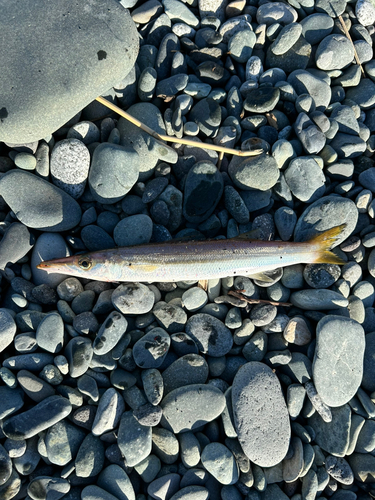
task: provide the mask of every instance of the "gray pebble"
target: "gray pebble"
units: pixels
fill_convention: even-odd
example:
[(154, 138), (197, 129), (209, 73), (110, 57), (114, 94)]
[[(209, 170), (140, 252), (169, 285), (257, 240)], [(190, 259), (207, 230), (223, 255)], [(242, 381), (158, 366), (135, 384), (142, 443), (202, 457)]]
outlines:
[(4, 421), (3, 426), (3, 431), (6, 436), (13, 439), (27, 439), (48, 428), (55, 423), (65, 418), (71, 412), (72, 407), (68, 400), (60, 396), (50, 396), (27, 411), (11, 417)]
[(237, 483), (239, 476), (239, 472), (237, 464), (233, 455), (228, 448), (221, 443), (217, 442), (214, 442), (209, 444), (202, 450), (201, 459), (203, 465), (208, 472), (221, 484), (227, 485)]
[[(261, 466), (270, 467), (280, 462), (286, 455), (288, 448), (290, 436), (289, 417), (278, 379), (269, 367), (259, 362), (252, 362), (244, 365), (239, 369), (233, 381), (232, 400), (235, 426), (239, 441), (244, 451), (251, 461)], [(244, 398), (247, 393), (252, 396)]]
[(151, 330), (135, 343), (133, 350), (133, 355), (135, 363), (140, 367), (145, 369), (154, 368), (159, 368), (163, 362), (168, 352), (170, 344), (170, 337), (162, 328), (158, 327)]
[(201, 384), (185, 385), (172, 391), (162, 400), (161, 405), (163, 412), (163, 416), (161, 421), (161, 425), (177, 434), (183, 432), (194, 430), (203, 424), (211, 421), (221, 414), (225, 406), (225, 398), (222, 392), (213, 386)]
[(186, 324), (186, 332), (196, 343), (200, 351), (214, 357), (219, 357), (226, 354), (230, 351), (233, 342), (230, 330), (218, 319), (208, 314), (198, 313), (190, 318)]
[(152, 445), (152, 436), (151, 427), (141, 425), (134, 417), (131, 411), (126, 411), (122, 415), (118, 432), (118, 445), (125, 458), (126, 465), (130, 467), (135, 466), (141, 462), (150, 454)]
[(126, 283), (117, 287), (113, 293), (111, 299), (115, 308), (124, 314), (143, 314), (149, 312), (152, 308), (154, 303), (155, 297), (152, 291), (145, 285), (138, 283)]

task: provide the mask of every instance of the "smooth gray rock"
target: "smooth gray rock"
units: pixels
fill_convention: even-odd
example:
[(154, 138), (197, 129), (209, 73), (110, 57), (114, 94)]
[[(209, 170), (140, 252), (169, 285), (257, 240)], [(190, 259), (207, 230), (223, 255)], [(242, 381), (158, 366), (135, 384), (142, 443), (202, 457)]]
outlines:
[(329, 195), (319, 199), (307, 207), (299, 218), (296, 225), (294, 235), (295, 241), (306, 241), (324, 231), (345, 223), (346, 226), (336, 241), (334, 246), (338, 246), (348, 237), (352, 234), (357, 223), (358, 217), (358, 211), (356, 205), (352, 200), (342, 197)]
[(155, 296), (151, 290), (146, 285), (139, 283), (132, 283), (128, 283), (119, 285), (112, 294), (111, 300), (115, 308), (124, 314), (143, 314), (148, 312), (152, 309), (155, 300)]
[(220, 442), (211, 442), (202, 450), (201, 459), (203, 465), (208, 472), (221, 484), (227, 485), (234, 484), (238, 481), (239, 475), (239, 470), (235, 458), (229, 449)]
[(253, 463), (265, 467), (271, 467), (279, 463), (287, 454), (291, 432), (288, 412), (278, 379), (269, 366), (259, 362), (249, 362), (242, 366), (238, 371), (234, 379), (232, 389), (232, 401), (235, 427), (240, 444), (246, 455)]
[(41, 379), (32, 373), (26, 370), (20, 370), (17, 374), (17, 380), (20, 385), (25, 393), (34, 401), (38, 403), (42, 401), (46, 398), (55, 395), (55, 392), (51, 385)]
[(85, 432), (78, 427), (73, 425), (64, 419), (49, 428), (44, 439), (47, 453), (47, 457), (50, 462), (59, 466), (63, 466), (67, 464), (76, 457), (79, 448), (85, 436)]
[(202, 425), (213, 420), (222, 413), (225, 407), (225, 398), (223, 393), (218, 389), (210, 385), (202, 384), (193, 384), (178, 388), (172, 391), (161, 401), (160, 405), (163, 410), (163, 416), (160, 424), (167, 429), (172, 431), (176, 434), (197, 429)]
[(343, 406), (331, 409), (332, 414), (332, 418), (331, 422), (325, 422), (317, 411), (308, 420), (309, 425), (313, 428), (316, 434), (315, 441), (322, 449), (335, 456), (340, 457), (344, 457), (349, 443), (350, 435), (351, 413), (350, 405), (346, 404)]
[(102, 470), (96, 482), (99, 487), (103, 488), (107, 491), (113, 495), (119, 500), (135, 500), (135, 494), (133, 486), (126, 472), (120, 466), (115, 464), (111, 464)]
[(12, 343), (17, 330), (16, 324), (13, 318), (9, 312), (5, 309), (0, 309), (0, 353), (5, 349)]
[(5, 385), (0, 387), (0, 419), (2, 420), (13, 413), (22, 408), (23, 404), (24, 394), (21, 388), (11, 389)]
[(125, 409), (125, 404), (122, 395), (112, 387), (105, 391), (103, 395), (100, 398), (99, 403), (91, 431), (94, 436), (99, 436), (116, 428)]
[(126, 411), (122, 415), (118, 432), (118, 445), (125, 458), (126, 464), (130, 467), (137, 465), (150, 454), (152, 446), (152, 434), (151, 427), (141, 425), (134, 417), (131, 411)]
[(63, 347), (64, 335), (64, 323), (62, 317), (58, 313), (52, 312), (44, 317), (38, 326), (36, 333), (36, 341), (39, 347), (47, 351), (52, 353), (56, 353), (60, 351)]
[(125, 333), (128, 325), (128, 323), (124, 316), (120, 313), (116, 311), (112, 311), (105, 320), (102, 324), (93, 342), (93, 349), (94, 353), (98, 355), (102, 355), (107, 353), (114, 348), (121, 339)]
[[(2, 105), (0, 125), (0, 140), (15, 144), (29, 143), (47, 136), (63, 125), (98, 96), (113, 86), (131, 70), (137, 57), (139, 43), (137, 31), (128, 11), (114, 0), (107, 0), (101, 3), (93, 3), (87, 0), (83, 3), (77, 3), (72, 0), (65, 0), (54, 6), (52, 18), (62, 20), (57, 24), (51, 21), (49, 5), (45, 0), (36, 0), (26, 4), (22, 2), (12, 2), (3, 6), (3, 14), (0, 25), (3, 41), (0, 64), (3, 69), (2, 78)], [(25, 64), (23, 47), (27, 47), (28, 58), (39, 63), (30, 65)], [(50, 51), (43, 51), (47, 43)], [(17, 23), (12, 22), (16, 17)]]
[(48, 428), (52, 425), (63, 419), (70, 414), (72, 407), (70, 403), (67, 399), (60, 396), (50, 396), (35, 406), (25, 412), (9, 418), (4, 421), (2, 428), (5, 435), (10, 438), (18, 440), (27, 439)]
[(55, 232), (65, 231), (71, 229), (80, 222), (81, 214), (81, 209), (77, 202), (69, 195), (54, 185), (31, 173), (20, 169), (7, 172), (0, 180), (0, 194), (11, 209), (16, 215), (19, 221), (28, 227), (40, 230)]
[(80, 446), (75, 461), (75, 470), (77, 477), (87, 478), (96, 476), (101, 471), (104, 464), (104, 446), (100, 438), (90, 433), (85, 437)]
[(15, 222), (10, 225), (6, 230), (0, 242), (0, 269), (4, 270), (7, 264), (16, 262), (26, 255), (33, 246), (35, 242), (34, 236), (30, 233), (25, 225)]
[(94, 485), (89, 485), (82, 489), (81, 496), (81, 500), (119, 500), (119, 499), (104, 489), (98, 486)]
[(348, 403), (356, 393), (362, 381), (365, 344), (365, 335), (362, 326), (354, 320), (340, 316), (328, 315), (319, 321), (316, 331), (316, 344), (313, 365), (313, 376), (315, 386), (324, 403), (331, 407), (338, 407)]
[[(165, 144), (155, 139), (147, 133), (141, 130), (126, 119), (121, 117), (118, 123), (118, 127), (121, 137), (120, 144), (124, 147), (132, 147), (139, 156), (139, 181), (144, 181), (151, 177), (159, 159), (169, 163), (176, 163), (177, 159), (177, 152)], [(126, 112), (141, 121), (158, 133), (163, 135), (166, 133), (163, 118), (158, 108), (154, 105), (150, 103), (137, 103), (130, 107)]]
[(115, 203), (123, 198), (131, 189), (138, 180), (139, 168), (139, 157), (133, 147), (129, 146), (121, 146), (109, 143), (101, 143), (95, 150), (92, 159), (88, 180), (91, 193), (94, 198), (99, 202), (105, 204), (110, 204)]
[(295, 306), (305, 310), (321, 310), (340, 309), (348, 306), (348, 300), (341, 294), (332, 290), (324, 289), (306, 289), (291, 293), (290, 300)]
[(164, 391), (165, 395), (174, 390), (185, 385), (196, 384), (202, 384), (206, 383), (208, 377), (209, 371), (208, 365), (206, 361), (202, 356), (195, 354), (188, 354), (179, 358), (170, 365), (163, 371)]
[(373, 374), (375, 373), (375, 332), (370, 332), (365, 337), (365, 348), (363, 369), (363, 373), (362, 386), (366, 391), (373, 392), (375, 391), (375, 382)]
[(257, 189), (262, 191), (266, 191), (274, 186), (278, 180), (279, 176), (279, 170), (276, 161), (272, 156), (264, 155), (245, 158), (234, 156), (230, 162), (228, 172), (236, 187), (245, 190)]
[(314, 100), (317, 110), (324, 111), (330, 103), (331, 97), (331, 88), (326, 82), (305, 70), (298, 70), (298, 69), (290, 73), (287, 80), (292, 86), (297, 94), (309, 94)]
[(232, 347), (233, 343), (232, 335), (229, 329), (218, 319), (208, 314), (203, 313), (199, 313), (190, 317), (186, 324), (186, 332), (196, 343), (200, 351), (214, 357), (219, 357), (228, 353)]
[(209, 161), (199, 161), (189, 171), (186, 178), (184, 190), (184, 194), (183, 213), (186, 219), (190, 222), (199, 223), (205, 220), (212, 214), (221, 198), (223, 191), (223, 181), (222, 176), (213, 163)]

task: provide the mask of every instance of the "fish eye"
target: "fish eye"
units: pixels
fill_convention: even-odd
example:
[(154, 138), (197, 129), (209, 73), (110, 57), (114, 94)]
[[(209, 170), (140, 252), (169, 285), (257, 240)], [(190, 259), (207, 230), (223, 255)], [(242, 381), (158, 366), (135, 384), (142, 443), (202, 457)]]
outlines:
[(92, 260), (88, 256), (84, 256), (80, 258), (78, 262), (79, 267), (84, 270), (89, 270), (92, 266)]

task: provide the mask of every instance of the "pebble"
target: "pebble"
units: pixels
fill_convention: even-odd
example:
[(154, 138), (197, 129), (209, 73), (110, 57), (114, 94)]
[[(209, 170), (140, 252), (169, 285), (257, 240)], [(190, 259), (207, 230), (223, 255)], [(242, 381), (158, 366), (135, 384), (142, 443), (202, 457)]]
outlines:
[[(7, 119), (1, 122), (1, 140), (14, 144), (30, 143), (46, 137), (66, 123), (84, 107), (104, 91), (110, 88), (129, 72), (135, 62), (139, 46), (137, 30), (128, 12), (119, 5), (114, 5), (108, 0), (104, 6), (94, 6), (83, 11), (75, 4), (60, 4), (55, 11), (57, 17), (64, 18), (64, 29), (56, 31), (47, 21), (46, 4), (44, 0), (39, 0), (33, 4), (34, 17), (30, 19), (25, 10), (16, 5), (9, 5), (4, 13), (7, 19), (18, 18), (16, 34), (5, 21), (1, 26), (6, 42), (1, 64), (5, 68), (10, 68), (10, 62), (14, 70), (5, 72), (3, 76), (6, 90), (3, 103)], [(20, 47), (27, 47), (31, 59), (40, 61), (44, 39), (56, 47), (50, 54), (44, 54), (43, 64), (27, 68)], [(15, 70), (23, 84), (24, 94), (14, 91), (14, 74)], [(61, 91), (60, 83), (62, 78), (75, 97)], [(46, 25), (42, 38), (35, 37), (35, 32), (42, 25)], [(98, 25), (96, 20), (103, 15), (103, 22)], [(80, 39), (78, 48), (71, 40)], [(67, 60), (71, 61), (71, 65), (65, 66)], [(69, 8), (69, 16), (65, 15)]]
[(134, 344), (133, 351), (134, 362), (140, 367), (145, 369), (158, 368), (161, 366), (168, 352), (170, 344), (170, 337), (162, 328), (156, 327), (151, 330), (142, 337)]
[(332, 420), (326, 423), (316, 411), (308, 420), (309, 424), (314, 430), (316, 434), (315, 441), (323, 450), (337, 457), (343, 457), (348, 447), (350, 434), (351, 411), (349, 404), (344, 405), (336, 408), (331, 408), (332, 416)]
[(2, 176), (0, 180), (0, 194), (11, 209), (16, 214), (19, 221), (28, 227), (40, 230), (59, 232), (71, 229), (79, 223), (81, 216), (81, 209), (77, 202), (68, 194), (52, 184), (33, 174), (22, 170), (11, 170)]
[[(26, 226), (20, 223), (14, 222), (6, 229), (0, 242), (0, 269), (4, 270), (9, 263), (15, 263), (24, 257), (34, 245), (35, 239), (30, 233)], [(18, 245), (14, 245), (16, 241)]]
[(230, 330), (218, 319), (208, 314), (203, 313), (199, 313), (189, 318), (186, 324), (186, 332), (193, 340), (197, 344), (199, 351), (213, 357), (219, 357), (228, 353), (232, 347), (233, 342)]
[(290, 300), (295, 306), (305, 310), (328, 310), (344, 308), (348, 306), (348, 300), (339, 293), (331, 290), (325, 289), (313, 290), (315, 289), (308, 289), (295, 292), (290, 295)]
[(64, 324), (62, 319), (60, 315), (56, 313), (50, 313), (44, 317), (38, 326), (36, 333), (36, 341), (39, 347), (47, 351), (52, 353), (56, 353), (60, 351), (63, 345), (64, 337)]
[(239, 470), (235, 458), (229, 449), (221, 443), (214, 442), (207, 445), (202, 451), (201, 458), (202, 464), (209, 473), (221, 484), (228, 485), (236, 483), (239, 477)]
[(238, 371), (234, 379), (232, 389), (232, 401), (235, 427), (240, 444), (246, 455), (252, 462), (262, 467), (270, 467), (279, 463), (287, 454), (290, 436), (290, 428), (288, 412), (281, 390), (280, 384), (277, 377), (267, 365), (259, 362), (250, 362), (243, 365)]
[(165, 395), (174, 390), (180, 387), (187, 385), (187, 381), (192, 384), (204, 384), (207, 380), (209, 372), (209, 368), (205, 359), (201, 356), (197, 354), (188, 354), (176, 360), (167, 367), (163, 372), (164, 394)]
[(15, 416), (12, 416), (4, 421), (2, 429), (4, 434), (9, 438), (18, 440), (23, 439), (29, 439), (54, 424), (63, 419), (70, 414), (72, 407), (67, 399), (60, 396), (51, 396), (46, 398), (35, 406), (28, 410)]
[(283, 332), (283, 335), (286, 341), (300, 346), (309, 344), (312, 338), (312, 334), (305, 319), (301, 316), (296, 316), (290, 319)]
[(75, 472), (77, 477), (88, 478), (96, 476), (102, 469), (104, 464), (104, 444), (99, 438), (90, 433), (86, 435), (79, 448), (75, 461)]
[(152, 291), (145, 285), (138, 283), (128, 283), (117, 286), (111, 297), (112, 303), (117, 310), (123, 314), (143, 314), (149, 312), (154, 305), (155, 297)]
[(65, 420), (60, 421), (49, 428), (45, 436), (45, 442), (47, 457), (50, 462), (56, 465), (63, 466), (69, 463), (76, 455), (82, 442), (85, 437), (85, 432)]
[(173, 390), (161, 401), (160, 405), (163, 411), (163, 415), (161, 421), (161, 426), (177, 434), (181, 432), (185, 432), (199, 428), (203, 424), (211, 421), (221, 414), (225, 406), (225, 398), (222, 392), (217, 388), (207, 384), (190, 384)]
[(260, 156), (250, 157), (244, 160), (240, 157), (233, 157), (229, 165), (228, 172), (235, 186), (244, 190), (248, 190), (257, 189), (261, 191), (265, 191), (273, 187), (279, 179), (279, 171), (275, 160), (272, 156), (261, 155)]
[(90, 156), (89, 151), (83, 142), (77, 138), (69, 138), (57, 143), (51, 153), (50, 166), (50, 171), (52, 180), (55, 185), (67, 193), (75, 199), (78, 199), (83, 193), (87, 180), (90, 164)]
[(139, 168), (139, 157), (136, 151), (130, 146), (121, 146), (114, 144), (104, 142), (95, 149), (92, 159), (88, 180), (90, 191), (95, 200), (104, 204), (111, 204), (120, 201), (131, 189), (138, 180)]
[(94, 436), (100, 436), (116, 428), (125, 409), (125, 404), (121, 395), (113, 388), (109, 388), (101, 395), (94, 421), (92, 426), (91, 431)]
[[(223, 182), (222, 177), (213, 163), (209, 161), (199, 161), (190, 169), (185, 182), (184, 194), (183, 215), (189, 222), (198, 223), (202, 222), (208, 218), (214, 211), (223, 193)], [(197, 196), (199, 199), (199, 204), (197, 204)]]
[(127, 466), (132, 467), (139, 464), (150, 454), (152, 445), (152, 436), (151, 427), (142, 425), (136, 420), (131, 411), (125, 411), (122, 415), (118, 432), (118, 445), (125, 459)]

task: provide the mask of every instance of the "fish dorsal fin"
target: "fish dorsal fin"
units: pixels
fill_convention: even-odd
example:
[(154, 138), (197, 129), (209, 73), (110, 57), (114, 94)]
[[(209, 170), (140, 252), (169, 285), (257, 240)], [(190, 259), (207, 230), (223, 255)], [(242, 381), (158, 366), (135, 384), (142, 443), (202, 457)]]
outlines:
[(259, 273), (247, 274), (246, 277), (267, 283), (270, 283), (274, 281), (274, 279), (273, 279), (266, 274), (262, 272), (257, 272)]
[(259, 240), (261, 234), (260, 229), (257, 228), (247, 232), (239, 234), (239, 235), (234, 238), (234, 239), (251, 240)]

